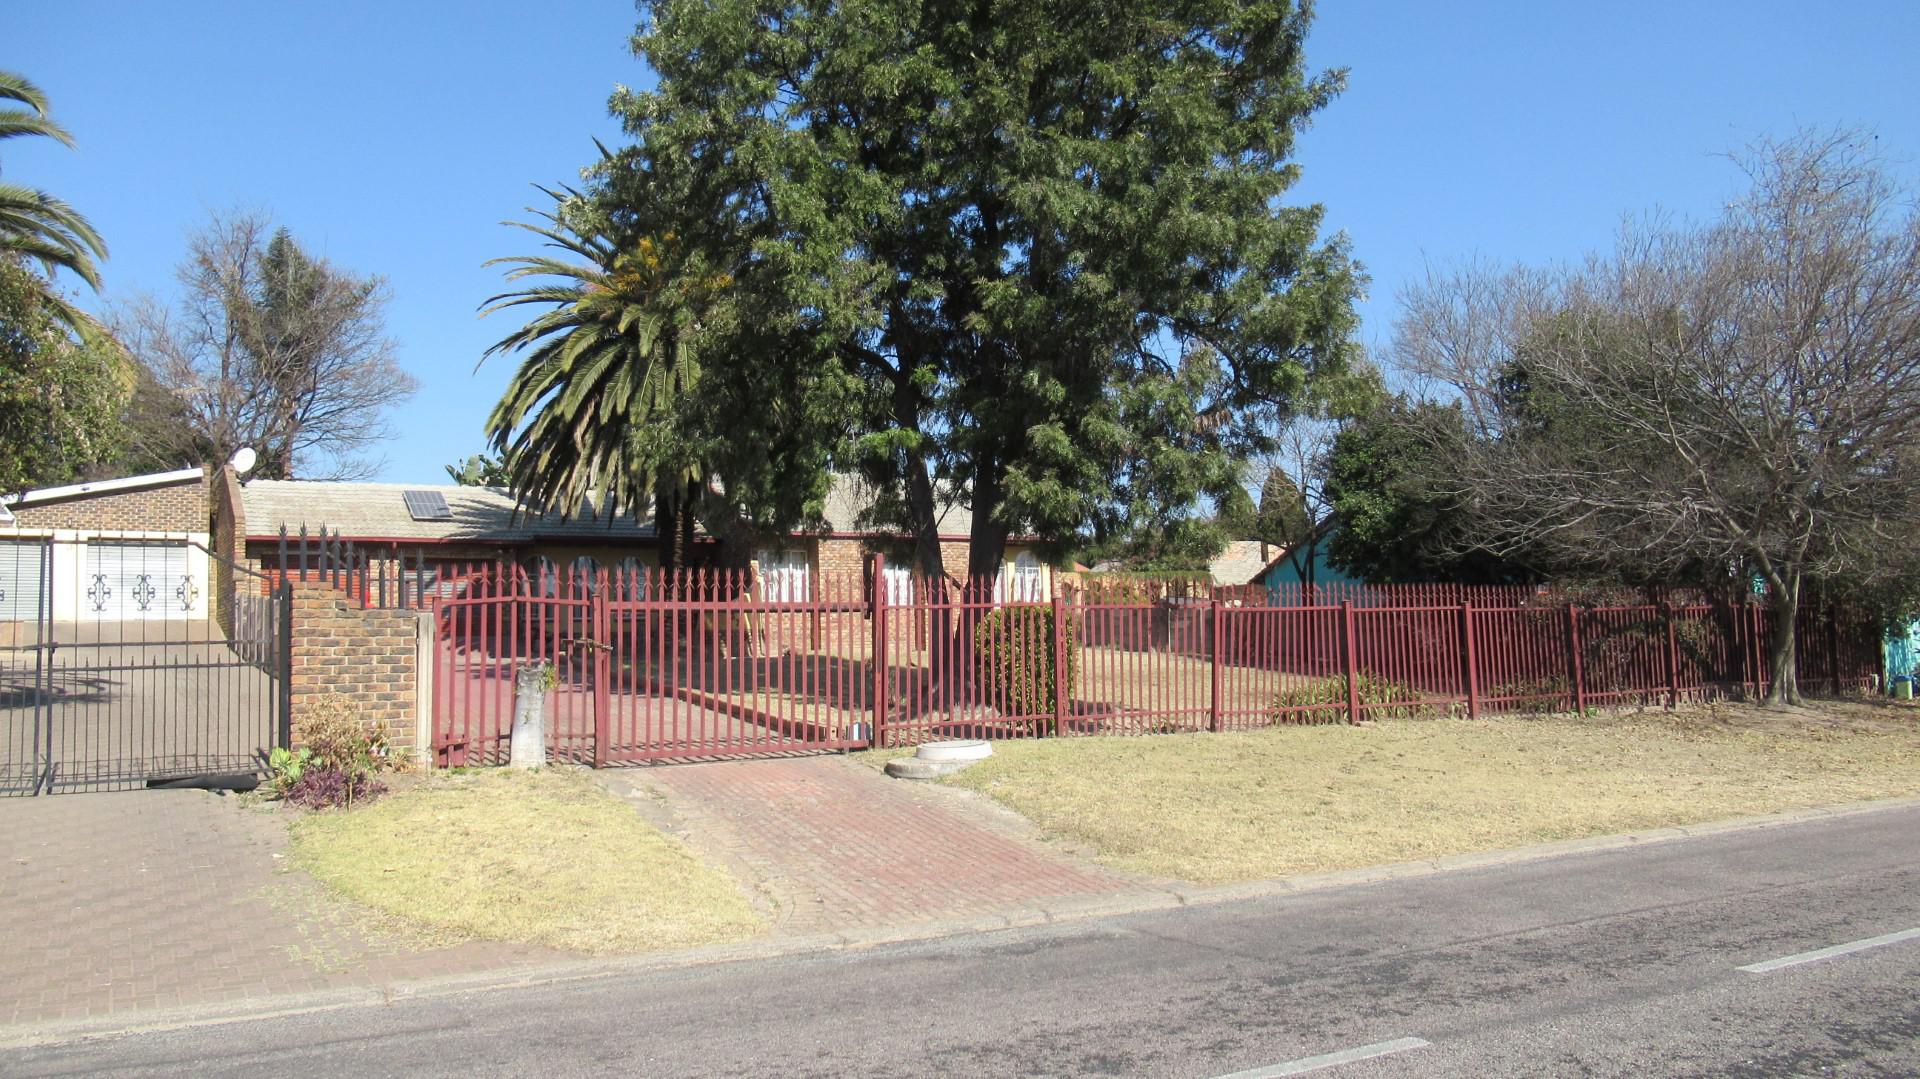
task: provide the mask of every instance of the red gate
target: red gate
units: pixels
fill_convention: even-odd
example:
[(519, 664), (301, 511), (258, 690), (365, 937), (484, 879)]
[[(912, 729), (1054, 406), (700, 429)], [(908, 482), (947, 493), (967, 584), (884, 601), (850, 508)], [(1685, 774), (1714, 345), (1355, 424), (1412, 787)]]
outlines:
[(872, 645), (862, 595), (833, 595), (825, 582), (801, 582), (799, 591), (751, 584), (747, 573), (663, 573), (638, 568), (530, 574), (520, 568), (488, 568), (439, 581), (432, 687), (435, 759), (448, 765), (505, 763), (511, 731), (516, 672), (528, 663), (546, 661), (555, 673), (547, 700), (549, 753), (558, 758), (589, 764), (864, 748), (869, 740), (865, 693)]

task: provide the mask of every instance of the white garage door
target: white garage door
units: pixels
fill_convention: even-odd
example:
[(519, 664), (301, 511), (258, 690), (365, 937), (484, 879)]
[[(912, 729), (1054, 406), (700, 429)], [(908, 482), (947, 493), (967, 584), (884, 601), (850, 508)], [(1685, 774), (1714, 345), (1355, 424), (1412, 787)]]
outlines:
[(95, 541), (88, 543), (79, 609), (81, 619), (128, 620), (189, 618), (199, 605), (204, 584), (189, 575), (188, 549), (184, 544), (122, 543)]
[(0, 621), (35, 621), (45, 616), (42, 612), (45, 587), (47, 548), (44, 544), (13, 541), (0, 541)]

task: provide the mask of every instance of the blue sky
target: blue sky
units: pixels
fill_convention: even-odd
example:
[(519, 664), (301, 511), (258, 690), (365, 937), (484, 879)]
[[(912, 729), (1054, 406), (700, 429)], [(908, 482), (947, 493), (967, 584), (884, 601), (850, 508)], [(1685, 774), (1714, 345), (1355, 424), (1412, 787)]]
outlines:
[[(649, 76), (626, 47), (637, 17), (627, 0), (569, 0), (559, 3), (73, 3), (11, 11), (0, 65), (38, 81), (80, 150), (10, 141), (3, 163), (8, 180), (49, 189), (89, 216), (110, 243), (105, 296), (168, 291), (185, 236), (215, 208), (262, 208), (335, 263), (390, 279), (389, 329), (422, 392), (396, 416), (383, 480), (444, 481), (443, 465), (482, 449), (481, 424), (510, 370), (497, 359), (474, 371), (482, 349), (512, 328), (504, 315), (480, 321), (475, 310), (501, 283), (487, 258), (529, 252), (532, 238), (497, 225), (538, 200), (531, 183), (569, 182), (593, 154), (590, 139), (620, 137), (604, 106), (613, 84), (646, 85)], [(1361, 334), (1373, 345), (1387, 338), (1399, 285), (1424, 267), (1473, 257), (1538, 262), (1570, 258), (1608, 243), (1626, 214), (1660, 208), (1691, 217), (1711, 214), (1742, 186), (1720, 152), (1803, 125), (1854, 124), (1876, 131), (1884, 153), (1909, 180), (1920, 170), (1920, 3), (1565, 3), (1323, 3), (1308, 53), (1313, 65), (1350, 67), (1350, 86), (1302, 140), (1300, 200), (1325, 203), (1329, 228), (1346, 230), (1373, 279)]]

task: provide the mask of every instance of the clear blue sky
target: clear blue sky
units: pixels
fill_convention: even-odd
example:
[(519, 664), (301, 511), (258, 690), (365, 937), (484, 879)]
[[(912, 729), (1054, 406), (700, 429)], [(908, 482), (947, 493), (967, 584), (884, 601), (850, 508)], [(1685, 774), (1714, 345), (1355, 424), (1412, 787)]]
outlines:
[[(10, 141), (4, 163), (8, 180), (46, 188), (88, 215), (110, 243), (105, 295), (169, 290), (185, 236), (212, 208), (262, 208), (335, 263), (390, 279), (389, 329), (422, 391), (397, 417), (382, 479), (444, 481), (441, 465), (482, 449), (481, 423), (509, 373), (498, 359), (474, 372), (481, 350), (512, 327), (503, 315), (480, 321), (475, 309), (501, 282), (485, 259), (529, 251), (529, 237), (498, 226), (538, 197), (528, 184), (571, 181), (594, 154), (589, 139), (620, 137), (604, 106), (613, 84), (646, 85), (650, 78), (626, 47), (637, 17), (627, 0), (568, 0), (558, 3), (78, 3), (25, 5), (9, 14), (0, 65), (38, 81), (81, 146), (77, 152)], [(1308, 54), (1315, 67), (1347, 66), (1351, 84), (1302, 141), (1300, 198), (1326, 204), (1329, 228), (1344, 229), (1373, 277), (1362, 334), (1372, 344), (1386, 339), (1399, 285), (1424, 266), (1475, 257), (1536, 262), (1570, 258), (1607, 243), (1626, 214), (1660, 207), (1685, 215), (1711, 214), (1741, 185), (1718, 152), (1806, 124), (1867, 126), (1906, 178), (1920, 172), (1920, 3), (1533, 3), (1323, 3)]]

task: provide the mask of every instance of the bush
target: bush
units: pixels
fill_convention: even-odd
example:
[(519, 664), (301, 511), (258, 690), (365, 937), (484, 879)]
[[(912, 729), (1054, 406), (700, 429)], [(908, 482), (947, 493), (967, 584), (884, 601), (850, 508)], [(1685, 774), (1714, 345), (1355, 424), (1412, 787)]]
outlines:
[(295, 741), (311, 755), (311, 766), (340, 771), (374, 771), (386, 748), (386, 736), (383, 729), (368, 729), (358, 705), (349, 698), (338, 694), (327, 694), (303, 710), (294, 730)]
[(308, 767), (287, 790), (283, 798), (290, 803), (309, 809), (344, 808), (384, 792), (386, 787), (371, 775), (327, 767)]
[(272, 784), (287, 802), (313, 809), (347, 806), (385, 790), (374, 776), (389, 759), (390, 741), (384, 725), (367, 726), (357, 704), (343, 695), (328, 694), (304, 709), (293, 731), (299, 748), (293, 751), (276, 750), (269, 758), (273, 773)]
[[(1347, 683), (1344, 675), (1305, 680), (1277, 692), (1269, 711), (1269, 721), (1274, 724), (1346, 721)], [(1419, 694), (1409, 686), (1388, 681), (1369, 674), (1361, 674), (1356, 684), (1364, 718), (1416, 718), (1427, 710), (1418, 704)]]
[[(973, 631), (976, 683), (988, 693), (988, 702), (1009, 716), (1043, 716), (1055, 714), (1054, 681), (1055, 646), (1051, 606), (1024, 605), (996, 608), (978, 623)], [(1065, 664), (1063, 685), (1069, 701), (1077, 681), (1077, 662), (1071, 620), (1067, 621), (1064, 646)]]

